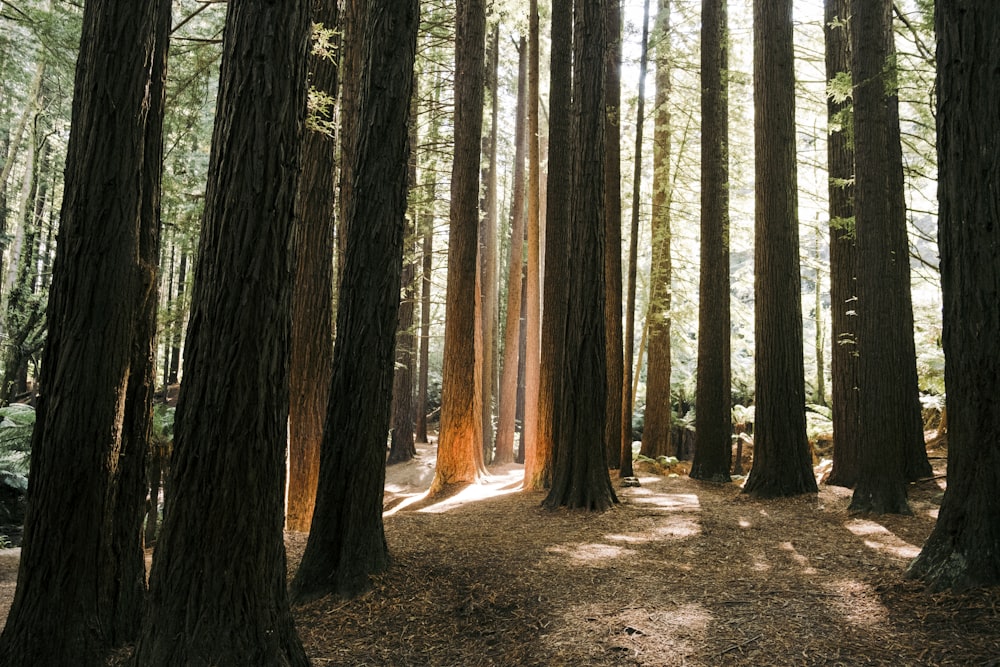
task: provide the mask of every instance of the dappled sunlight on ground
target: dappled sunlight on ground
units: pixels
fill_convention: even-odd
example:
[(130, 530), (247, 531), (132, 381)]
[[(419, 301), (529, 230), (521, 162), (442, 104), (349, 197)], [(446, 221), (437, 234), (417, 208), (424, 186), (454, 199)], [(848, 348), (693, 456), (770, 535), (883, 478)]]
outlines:
[(870, 548), (881, 551), (900, 558), (911, 559), (919, 555), (920, 551), (920, 545), (915, 545), (902, 540), (882, 525), (873, 521), (861, 519), (852, 519), (845, 524), (846, 528), (855, 535), (863, 538), (863, 543)]
[(550, 554), (565, 555), (577, 562), (588, 565), (599, 566), (615, 559), (634, 555), (635, 551), (618, 545), (599, 543), (587, 543), (571, 547), (561, 546), (553, 546), (546, 549)]

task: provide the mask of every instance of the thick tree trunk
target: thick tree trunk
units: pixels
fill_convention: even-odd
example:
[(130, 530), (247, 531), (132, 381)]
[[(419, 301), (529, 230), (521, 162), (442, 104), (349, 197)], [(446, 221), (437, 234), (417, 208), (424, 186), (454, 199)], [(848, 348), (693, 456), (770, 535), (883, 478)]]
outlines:
[(525, 367), (524, 394), (524, 418), (520, 443), (518, 462), (523, 463), (527, 455), (536, 445), (538, 414), (538, 397), (540, 377), (541, 258), (540, 213), (539, 101), (539, 31), (538, 0), (529, 0), (529, 22), (527, 116), (528, 168), (527, 205), (527, 258), (525, 288), (525, 339), (524, 362)]
[(147, 359), (152, 345), (157, 260), (159, 175), (161, 166), (162, 98), (170, 15), (170, 3), (92, 2), (85, 7), (63, 199), (57, 265), (50, 294), (43, 383), (32, 444), (31, 479), (17, 590), (0, 643), (4, 665), (103, 665), (105, 650), (133, 639), (141, 612), (144, 583), (141, 528), (145, 455), (152, 370)]
[[(900, 334), (895, 331), (893, 319), (902, 317), (900, 288), (904, 279), (909, 290), (909, 256), (906, 250), (905, 229), (896, 229), (904, 221), (893, 219), (897, 204), (893, 200), (888, 127), (887, 66), (888, 51), (885, 36), (891, 17), (890, 0), (853, 0), (850, 32), (853, 81), (855, 165), (855, 209), (858, 262), (857, 275), (859, 423), (861, 450), (859, 476), (850, 508), (854, 511), (881, 513), (908, 513), (905, 467), (906, 438), (913, 436), (910, 424), (911, 388), (904, 380), (907, 367), (915, 363), (911, 347), (910, 359), (903, 359), (904, 350), (897, 347)], [(899, 255), (898, 234), (903, 233), (903, 255)]]
[[(605, 438), (609, 468), (620, 468), (623, 443), (631, 440), (632, 405), (626, 388), (630, 385), (632, 362), (631, 330), (623, 334), (622, 317), (623, 280), (622, 275), (621, 129), (620, 117), (622, 42), (621, 18), (622, 9), (620, 0), (605, 0), (608, 46), (606, 53), (605, 201), (606, 247), (604, 263), (606, 299), (605, 320), (608, 386), (606, 413)], [(634, 256), (630, 253), (629, 266), (630, 286), (634, 284)], [(628, 306), (634, 314), (634, 288)], [(641, 91), (639, 95), (640, 119), (644, 102)], [(644, 75), (640, 74), (640, 90), (644, 89)], [(633, 208), (633, 221), (637, 219)]]
[[(858, 479), (861, 455), (858, 418), (860, 407), (857, 381), (856, 300), (856, 282), (857, 262), (853, 197), (854, 168), (853, 153), (848, 140), (848, 101), (834, 99), (831, 95), (827, 104), (829, 124), (828, 150), (831, 278), (830, 285), (832, 334), (831, 354), (833, 448), (833, 465), (827, 484), (853, 488)], [(825, 0), (826, 76), (831, 82), (836, 76), (850, 73), (849, 39), (846, 24), (850, 11), (850, 0)]]
[(702, 130), (701, 143), (701, 251), (697, 383), (696, 395), (697, 415), (696, 445), (690, 476), (697, 479), (729, 482), (732, 453), (732, 439), (730, 335), (729, 219), (728, 136), (728, 77), (727, 6), (725, 0), (704, 0), (702, 4), (701, 99)]
[(409, 145), (408, 124), (419, 12), (415, 1), (401, 5), (383, 0), (367, 0), (363, 22), (366, 47), (359, 102), (359, 122), (352, 170), (355, 186), (346, 205), (348, 234), (338, 310), (334, 365), (321, 458), (320, 479), (312, 527), (299, 569), (291, 585), (295, 600), (303, 601), (330, 593), (352, 597), (370, 587), (369, 575), (385, 570), (389, 559), (382, 522), (382, 499), (385, 471), (385, 444), (388, 433), (407, 197)]
[[(413, 401), (413, 363), (415, 338), (413, 333), (414, 313), (416, 293), (415, 288), (416, 266), (412, 256), (412, 243), (407, 243), (404, 249), (404, 262), (401, 279), (403, 293), (399, 307), (396, 341), (395, 370), (393, 377), (390, 447), (387, 463), (392, 464), (411, 460), (417, 455), (414, 438)], [(408, 222), (405, 235), (407, 239), (413, 240), (413, 231)], [(416, 143), (411, 138), (411, 145)]]
[[(293, 243), (296, 249), (291, 335), (288, 476), (286, 528), (304, 533), (310, 528), (318, 480), (320, 451), (332, 366), (333, 326), (332, 319), (336, 151), (336, 139), (332, 134), (310, 126), (304, 137), (302, 151), (302, 167), (297, 194), (298, 214), (293, 232)], [(309, 66), (309, 84), (333, 98), (337, 95), (338, 74), (336, 60), (310, 51)], [(312, 0), (312, 22), (331, 28), (338, 24), (337, 3), (332, 0)], [(335, 122), (333, 105), (328, 109), (318, 111), (318, 126), (329, 127)]]
[(487, 158), (484, 170), (485, 196), (480, 233), (480, 256), (483, 356), (482, 390), (483, 400), (483, 442), (484, 462), (491, 462), (493, 454), (495, 429), (494, 422), (494, 405), (498, 391), (498, 351), (499, 285), (497, 256), (498, 216), (497, 187), (498, 183), (497, 158), (499, 107), (498, 75), (499, 67), (499, 21), (494, 27), (490, 38), (488, 87), (491, 91), (491, 120), (489, 136), (483, 138)]
[(571, 268), (565, 335), (562, 408), (552, 487), (543, 504), (550, 510), (562, 506), (602, 511), (617, 502), (606, 465), (605, 416), (607, 382), (605, 353), (604, 282), (605, 221), (604, 196), (604, 87), (606, 35), (606, 17), (603, 3), (577, 0), (575, 16), (575, 33), (588, 38), (576, 40), (574, 47), (574, 73), (575, 147), (569, 241), (569, 250), (575, 261)]
[(147, 666), (191, 664), (307, 666), (308, 660), (296, 635), (285, 591), (285, 557), (282, 537), (291, 316), (292, 228), (305, 106), (308, 5), (303, 1), (277, 4), (240, 0), (229, 5), (223, 42), (219, 100), (189, 327), (185, 349), (185, 376), (178, 403), (168, 505), (151, 574), (149, 599), (132, 663)]
[(943, 343), (946, 360), (948, 431), (948, 484), (935, 528), (907, 574), (928, 582), (934, 590), (1000, 585), (1000, 416), (1000, 356), (995, 342), (1000, 338), (1000, 306), (995, 295), (1000, 279), (1000, 209), (1000, 124), (996, 111), (1000, 106), (1000, 85), (995, 74), (1000, 68), (1000, 52), (996, 47), (996, 35), (1000, 33), (1000, 5), (988, 0), (969, 2), (937, 0), (935, 22), (938, 37), (937, 110), (941, 270), (944, 305)]
[(801, 308), (794, 109), (795, 95), (791, 0), (754, 0), (754, 84), (756, 184), (755, 230), (755, 339), (756, 343), (754, 464), (743, 491), (757, 497), (785, 496), (817, 491), (805, 429), (803, 339)]
[(660, 0), (656, 18), (657, 52), (655, 109), (654, 113), (653, 182), (651, 225), (651, 246), (650, 293), (648, 317), (648, 358), (646, 407), (641, 451), (644, 455), (654, 458), (661, 455), (674, 455), (676, 451), (671, 442), (672, 419), (671, 380), (671, 268), (670, 248), (671, 244), (670, 207), (672, 198), (670, 160), (671, 147), (670, 80), (670, 0)]
[(549, 122), (548, 173), (546, 193), (544, 300), (540, 350), (539, 415), (534, 450), (526, 454), (524, 486), (525, 490), (538, 490), (550, 486), (559, 416), (561, 412), (561, 386), (567, 293), (568, 240), (571, 162), (570, 117), (572, 46), (572, 0), (553, 0), (552, 7)]

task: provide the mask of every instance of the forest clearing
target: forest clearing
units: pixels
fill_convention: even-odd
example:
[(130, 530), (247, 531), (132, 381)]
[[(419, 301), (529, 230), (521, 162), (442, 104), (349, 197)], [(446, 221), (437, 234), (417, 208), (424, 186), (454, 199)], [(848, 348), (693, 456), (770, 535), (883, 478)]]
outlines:
[[(544, 492), (520, 492), (522, 466), (513, 464), (493, 469), (490, 479), (445, 499), (423, 500), (434, 466), (433, 446), (421, 446), (417, 459), (387, 468), (385, 529), (393, 564), (387, 572), (374, 578), (374, 590), (349, 602), (329, 597), (292, 609), (299, 633), (313, 665), (658, 665), (996, 665), (1000, 659), (1000, 589), (931, 593), (923, 583), (904, 579), (904, 572), (933, 527), (945, 483), (940, 476), (909, 485), (912, 516), (849, 515), (850, 489), (821, 485), (819, 495), (760, 501), (741, 494), (738, 486), (700, 482), (644, 462), (636, 465), (641, 488), (617, 488), (621, 503), (609, 512), (549, 511), (540, 507)], [(6, 615), (16, 580), (16, 556), (0, 550), (0, 602)], [(291, 575), (306, 543), (303, 533), (285, 533)], [(936, 476), (944, 466), (943, 452), (931, 451)], [(129, 650), (117, 653), (109, 665), (123, 664)]]

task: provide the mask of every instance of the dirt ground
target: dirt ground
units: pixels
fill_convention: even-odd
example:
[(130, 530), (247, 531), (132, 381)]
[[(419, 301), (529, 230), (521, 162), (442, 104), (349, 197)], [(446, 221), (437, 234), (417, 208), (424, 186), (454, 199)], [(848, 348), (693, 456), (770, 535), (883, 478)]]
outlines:
[[(314, 665), (542, 666), (557, 665), (1000, 665), (1000, 590), (931, 594), (919, 583), (904, 579), (904, 571), (932, 528), (943, 490), (943, 479), (926, 480), (910, 486), (912, 517), (849, 516), (850, 490), (823, 486), (818, 496), (759, 502), (741, 495), (739, 486), (703, 483), (644, 464), (638, 468), (639, 488), (617, 488), (621, 504), (602, 515), (541, 509), (543, 494), (519, 492), (521, 470), (516, 465), (493, 471), (492, 478), (448, 498), (430, 501), (422, 497), (433, 473), (433, 450), (422, 449), (419, 459), (387, 470), (385, 528), (394, 566), (375, 580), (374, 590), (353, 601), (325, 598), (295, 610), (297, 627)], [(16, 551), (0, 552), (0, 612), (5, 616), (16, 577)], [(288, 534), (289, 567), (294, 569), (306, 541), (303, 534)], [(942, 473), (944, 460), (932, 460)]]

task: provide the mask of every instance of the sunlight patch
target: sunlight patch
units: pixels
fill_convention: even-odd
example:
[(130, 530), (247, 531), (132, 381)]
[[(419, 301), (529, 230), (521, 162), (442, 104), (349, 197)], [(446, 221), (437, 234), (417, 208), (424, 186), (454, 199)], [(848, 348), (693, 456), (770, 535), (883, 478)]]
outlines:
[(566, 555), (575, 560), (591, 564), (596, 564), (601, 561), (616, 559), (628, 555), (635, 554), (633, 550), (621, 546), (601, 543), (588, 543), (572, 547), (554, 546), (547, 549), (549, 553)]
[(649, 506), (653, 506), (672, 511), (698, 511), (701, 509), (698, 497), (694, 494), (658, 494), (647, 497), (643, 497), (638, 494), (632, 498), (634, 503)]
[(869, 538), (863, 540), (865, 545), (874, 550), (889, 554), (902, 559), (912, 559), (919, 555), (920, 547), (912, 544), (901, 539), (877, 522), (860, 519), (855, 519), (846, 523), (845, 527), (856, 536)]

